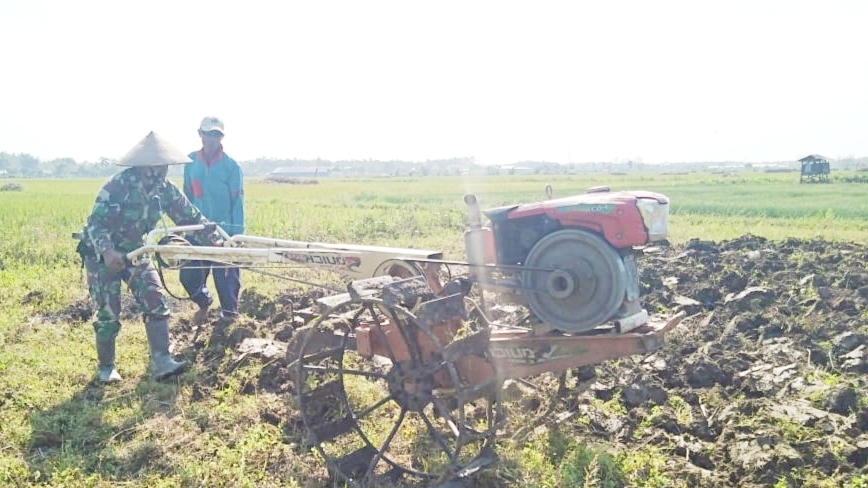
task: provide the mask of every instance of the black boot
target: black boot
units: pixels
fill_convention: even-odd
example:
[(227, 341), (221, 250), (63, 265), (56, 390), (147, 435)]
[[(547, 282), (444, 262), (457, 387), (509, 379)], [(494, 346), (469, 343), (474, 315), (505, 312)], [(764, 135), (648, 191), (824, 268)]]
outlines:
[(180, 373), (184, 371), (189, 365), (189, 361), (175, 361), (169, 353), (169, 343), (168, 318), (148, 318), (145, 322), (150, 351), (151, 365), (152, 373), (156, 380), (161, 380)]

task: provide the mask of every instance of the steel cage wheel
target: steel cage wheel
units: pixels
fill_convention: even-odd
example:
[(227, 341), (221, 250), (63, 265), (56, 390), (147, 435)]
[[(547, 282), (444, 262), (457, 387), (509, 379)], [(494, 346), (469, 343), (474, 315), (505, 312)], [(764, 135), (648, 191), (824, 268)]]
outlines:
[[(443, 346), (433, 332), (402, 307), (387, 307), (379, 299), (365, 299), (360, 303), (345, 303), (328, 310), (306, 331), (297, 348), (289, 353), (295, 365), (295, 396), (309, 439), (326, 462), (332, 475), (353, 487), (379, 486), (395, 482), (431, 483), (459, 476), (489, 455), (500, 405), (486, 398), (465, 399), (458, 393), (439, 390), (433, 378), (446, 376), (456, 386), (462, 382), (454, 363), (443, 361), (441, 353), (426, 359), (414, 335), (418, 334), (433, 342), (442, 354)], [(399, 332), (408, 346), (409, 360), (397, 351), (389, 351), (389, 357), (363, 357), (356, 349), (355, 328), (367, 324), (378, 326), (389, 322), (401, 325), (389, 333)]]

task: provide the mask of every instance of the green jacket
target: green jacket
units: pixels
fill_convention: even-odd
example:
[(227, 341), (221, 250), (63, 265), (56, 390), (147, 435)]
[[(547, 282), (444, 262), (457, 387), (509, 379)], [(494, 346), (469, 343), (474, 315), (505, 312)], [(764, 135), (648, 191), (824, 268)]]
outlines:
[[(210, 223), (202, 214), (173, 183), (165, 179), (151, 191), (146, 191), (142, 184), (135, 168), (128, 168), (112, 177), (99, 191), (94, 206), (85, 226), (84, 245), (100, 255), (111, 249), (126, 253), (143, 246), (146, 234), (155, 228), (164, 213), (178, 225), (206, 224)], [(206, 244), (219, 241), (219, 235), (213, 231), (201, 231), (196, 233)]]

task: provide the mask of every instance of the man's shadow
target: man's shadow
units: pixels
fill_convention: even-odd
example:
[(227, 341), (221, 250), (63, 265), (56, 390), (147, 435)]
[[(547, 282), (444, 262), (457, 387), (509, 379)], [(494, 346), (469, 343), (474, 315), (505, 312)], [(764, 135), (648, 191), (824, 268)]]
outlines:
[[(35, 411), (29, 415), (31, 431), (29, 449), (27, 456), (31, 479), (41, 482), (52, 479), (57, 471), (73, 468), (85, 474), (98, 474), (100, 478), (118, 481), (137, 479), (140, 471), (145, 468), (171, 474), (172, 466), (163, 461), (164, 441), (146, 434), (154, 429), (153, 422), (172, 422), (180, 385), (194, 381), (188, 376), (182, 375), (159, 381), (154, 380), (149, 367), (133, 384), (126, 378), (119, 383), (105, 384), (99, 382), (95, 375), (67, 400), (45, 409)], [(121, 317), (125, 327), (144, 327), (135, 306), (125, 300)], [(81, 320), (80, 326), (88, 327), (90, 313), (76, 309), (75, 321)], [(79, 302), (70, 307), (88, 308)], [(88, 369), (95, 370), (96, 362), (87, 365)]]
[(133, 389), (125, 389), (117, 384), (102, 385), (95, 378), (67, 400), (50, 408), (30, 414), (31, 434), (29, 454), (30, 473), (37, 473), (41, 482), (52, 478), (55, 470), (73, 467), (86, 474), (99, 474), (101, 478), (115, 480), (132, 480), (146, 466), (153, 470), (158, 464), (161, 472), (171, 471), (170, 464), (161, 462), (163, 450), (159, 440), (146, 435), (139, 441), (133, 440), (139, 435), (144, 425), (173, 410), (178, 389), (178, 378), (161, 383), (155, 382), (148, 373), (141, 377)]
[[(171, 463), (165, 455), (168, 440), (152, 433), (177, 431), (177, 405), (180, 386), (192, 386), (190, 402), (208, 401), (213, 390), (220, 388), (221, 382), (239, 366), (262, 359), (250, 354), (245, 358), (236, 349), (245, 338), (274, 333), (259, 330), (254, 319), (248, 316), (234, 323), (217, 320), (194, 326), (185, 307), (175, 302), (171, 308), (176, 311), (170, 320), (170, 334), (174, 357), (192, 362), (190, 369), (180, 375), (159, 382), (154, 380), (149, 369), (132, 384), (127, 377), (120, 383), (104, 385), (93, 378), (65, 401), (30, 414), (31, 437), (27, 457), (31, 480), (43, 483), (54, 478), (60, 470), (74, 469), (86, 476), (97, 475), (100, 479), (116, 482), (139, 480), (143, 471), (160, 473), (169, 478), (179, 468)], [(287, 394), (289, 374), (285, 360), (281, 358), (264, 366), (260, 375), (245, 387), (241, 394), (268, 391), (282, 398)], [(282, 404), (263, 410), (262, 421), (276, 425), (283, 424), (290, 414)], [(141, 317), (137, 315), (135, 305), (124, 301), (122, 318), (125, 327), (141, 327)], [(287, 434), (296, 438), (297, 422), (286, 422)], [(82, 326), (89, 326), (87, 319), (82, 319)], [(166, 422), (165, 428), (158, 426), (157, 422)], [(95, 369), (96, 363), (86, 366)]]

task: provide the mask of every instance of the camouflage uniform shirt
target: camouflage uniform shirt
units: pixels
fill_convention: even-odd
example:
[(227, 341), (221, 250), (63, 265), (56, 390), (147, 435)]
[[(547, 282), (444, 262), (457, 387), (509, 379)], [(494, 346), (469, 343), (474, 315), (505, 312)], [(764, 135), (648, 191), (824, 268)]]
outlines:
[[(156, 227), (164, 211), (178, 226), (210, 223), (201, 213), (172, 182), (164, 179), (149, 191), (145, 189), (135, 168), (129, 168), (113, 176), (100, 190), (85, 228), (86, 241), (99, 256), (111, 249), (115, 249), (125, 254), (144, 245), (145, 235)], [(197, 233), (207, 244), (219, 241), (219, 236), (214, 232), (201, 231)]]

